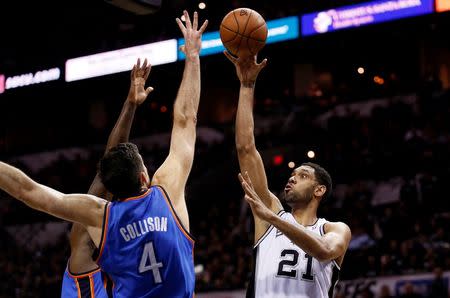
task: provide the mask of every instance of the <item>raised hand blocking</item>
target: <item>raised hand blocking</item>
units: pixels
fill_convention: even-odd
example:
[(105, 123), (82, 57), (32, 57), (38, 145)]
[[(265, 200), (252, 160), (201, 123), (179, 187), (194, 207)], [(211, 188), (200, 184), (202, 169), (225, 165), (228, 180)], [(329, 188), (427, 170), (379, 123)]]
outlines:
[(193, 17), (193, 21), (191, 24), (191, 20), (187, 11), (184, 9), (185, 26), (179, 17), (175, 19), (183, 35), (185, 40), (185, 44), (180, 47), (180, 50), (185, 54), (187, 58), (195, 57), (199, 55), (201, 48), (201, 39), (202, 35), (206, 28), (208, 24), (208, 20), (205, 20), (199, 30), (198, 27), (198, 13), (194, 11)]

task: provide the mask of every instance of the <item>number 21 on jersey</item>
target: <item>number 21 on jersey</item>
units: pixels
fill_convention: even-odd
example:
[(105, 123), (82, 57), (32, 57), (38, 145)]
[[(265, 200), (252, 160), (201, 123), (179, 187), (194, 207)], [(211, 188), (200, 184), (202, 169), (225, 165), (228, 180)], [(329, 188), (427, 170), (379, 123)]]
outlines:
[[(281, 260), (278, 266), (277, 276), (280, 277), (297, 278), (297, 269), (293, 269), (298, 266), (299, 258), (299, 252), (296, 250), (290, 249), (286, 249), (281, 252)], [(307, 254), (305, 254), (304, 257), (307, 260), (306, 265), (302, 274), (302, 279), (309, 281), (314, 281), (314, 276), (312, 270), (312, 264), (313, 258)]]

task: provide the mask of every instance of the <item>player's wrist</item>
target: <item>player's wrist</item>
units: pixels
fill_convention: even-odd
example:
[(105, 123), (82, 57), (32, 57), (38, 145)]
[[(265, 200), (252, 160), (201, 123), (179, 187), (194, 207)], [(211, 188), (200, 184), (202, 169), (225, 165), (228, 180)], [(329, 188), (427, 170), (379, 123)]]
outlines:
[(128, 96), (125, 102), (125, 104), (128, 108), (132, 108), (136, 109), (138, 105), (139, 105), (137, 100), (132, 97)]
[(186, 61), (189, 62), (199, 63), (200, 59), (199, 57), (199, 53), (186, 53)]
[(241, 87), (248, 88), (254, 88), (256, 81), (252, 80), (244, 80), (246, 81), (241, 81)]

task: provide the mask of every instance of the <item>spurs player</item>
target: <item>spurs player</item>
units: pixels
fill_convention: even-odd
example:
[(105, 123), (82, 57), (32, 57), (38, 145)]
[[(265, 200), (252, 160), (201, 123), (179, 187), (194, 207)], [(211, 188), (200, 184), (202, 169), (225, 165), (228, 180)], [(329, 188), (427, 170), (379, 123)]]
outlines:
[(255, 260), (254, 273), (247, 289), (247, 297), (311, 297), (315, 298), (332, 297), (334, 287), (337, 282), (340, 268), (351, 237), (350, 227), (341, 222), (330, 222), (316, 216), (319, 203), (331, 193), (331, 177), (325, 169), (314, 163), (306, 163), (294, 170), (285, 188), (285, 201), (292, 209), (291, 213), (284, 211), (279, 199), (269, 191), (264, 166), (260, 155), (255, 146), (253, 131), (253, 102), (255, 82), (260, 71), (267, 63), (266, 59), (258, 65), (256, 56), (245, 58), (236, 58), (225, 52), (228, 59), (235, 65), (238, 77), (241, 83), (236, 123), (236, 144), (241, 172), (246, 174), (239, 177), (246, 193), (245, 197), (252, 210), (255, 224)]

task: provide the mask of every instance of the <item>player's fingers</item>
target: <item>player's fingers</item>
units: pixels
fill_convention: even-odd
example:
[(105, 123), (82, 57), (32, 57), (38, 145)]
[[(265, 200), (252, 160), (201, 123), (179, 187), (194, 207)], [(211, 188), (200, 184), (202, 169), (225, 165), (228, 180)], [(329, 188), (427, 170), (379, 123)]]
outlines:
[(188, 13), (185, 9), (184, 12), (184, 14), (186, 26), (187, 29), (192, 29), (192, 26), (190, 18)]
[(251, 197), (247, 195), (245, 195), (244, 198), (251, 206), (253, 202)]
[(179, 47), (179, 50), (183, 52), (184, 54), (185, 52), (185, 45), (183, 45)]
[(256, 197), (257, 196), (255, 192), (253, 190), (251, 186), (250, 186), (245, 180), (242, 184), (245, 192), (246, 194), (252, 197)]
[(184, 25), (180, 19), (178, 18), (176, 18), (176, 21), (180, 29), (181, 30), (183, 35), (185, 34), (186, 30), (185, 26)]
[(152, 66), (150, 63), (145, 70), (144, 77), (145, 80), (147, 80), (151, 70)]
[(268, 61), (266, 57), (260, 64), (259, 64), (261, 69), (265, 67), (267, 65), (267, 61)]
[(194, 12), (193, 25), (193, 30), (197, 30), (198, 26), (198, 14), (195, 10)]
[(200, 26), (199, 32), (202, 34), (205, 30), (208, 24), (208, 20), (205, 20), (201, 27)]
[(228, 59), (229, 60), (234, 64), (235, 63), (237, 59), (231, 55), (228, 51), (224, 50), (226, 51), (223, 52), (224, 54)]
[(141, 68), (140, 67), (140, 58), (138, 58), (136, 65), (137, 69)]
[(131, 79), (134, 79), (135, 73), (136, 65), (133, 65), (133, 67), (131, 71), (131, 76), (130, 74)]
[(146, 57), (142, 66), (142, 67), (144, 70), (147, 66), (147, 59)]
[(244, 181), (243, 177), (241, 173), (238, 173), (238, 178), (241, 183)]
[(248, 173), (248, 171), (246, 171), (245, 174), (245, 179), (247, 183), (251, 186), (253, 186), (252, 183), (252, 182)]
[(149, 93), (150, 93), (155, 89), (152, 87), (148, 87), (145, 91), (148, 97)]

